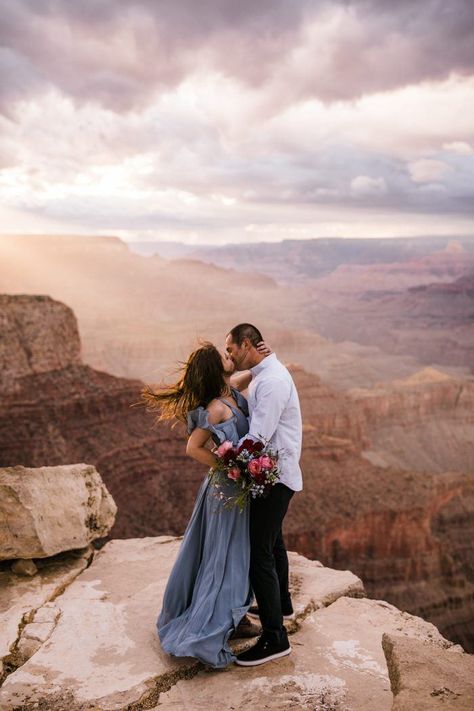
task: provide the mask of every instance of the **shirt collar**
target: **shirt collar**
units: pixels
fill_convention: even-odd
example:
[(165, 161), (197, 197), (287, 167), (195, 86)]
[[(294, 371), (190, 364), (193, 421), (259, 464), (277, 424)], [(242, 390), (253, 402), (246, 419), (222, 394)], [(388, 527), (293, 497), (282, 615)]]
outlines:
[(250, 369), (253, 377), (271, 365), (272, 362), (276, 361), (276, 354), (272, 353), (264, 358), (260, 363)]

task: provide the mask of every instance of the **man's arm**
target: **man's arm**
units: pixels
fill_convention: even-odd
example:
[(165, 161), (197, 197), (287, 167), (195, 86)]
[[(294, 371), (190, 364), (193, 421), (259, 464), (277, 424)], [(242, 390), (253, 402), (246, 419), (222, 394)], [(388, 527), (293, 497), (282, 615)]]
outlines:
[(267, 378), (258, 384), (254, 395), (256, 403), (251, 416), (249, 432), (247, 436), (256, 439), (268, 441), (274, 435), (282, 413), (288, 401), (291, 391), (290, 384), (284, 380), (279, 378)]

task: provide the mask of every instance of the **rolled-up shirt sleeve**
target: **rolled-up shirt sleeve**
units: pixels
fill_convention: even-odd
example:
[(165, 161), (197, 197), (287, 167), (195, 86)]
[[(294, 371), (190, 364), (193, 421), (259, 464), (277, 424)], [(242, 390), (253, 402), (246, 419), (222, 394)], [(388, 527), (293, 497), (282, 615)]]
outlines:
[(269, 441), (275, 433), (282, 413), (288, 402), (291, 391), (291, 387), (289, 383), (279, 378), (267, 378), (257, 385), (255, 393), (255, 406), (251, 416), (249, 433), (245, 436), (257, 440)]

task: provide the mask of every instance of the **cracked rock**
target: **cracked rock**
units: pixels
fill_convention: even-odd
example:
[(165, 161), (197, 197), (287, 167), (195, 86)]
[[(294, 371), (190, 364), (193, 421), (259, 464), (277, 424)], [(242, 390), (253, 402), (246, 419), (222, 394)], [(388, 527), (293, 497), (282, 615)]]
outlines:
[[(204, 666), (192, 658), (172, 658), (161, 650), (155, 627), (165, 586), (181, 541), (170, 537), (111, 540), (97, 553), (91, 565), (53, 601), (61, 613), (51, 635), (24, 664), (7, 677), (0, 691), (0, 704), (16, 706), (23, 711), (38, 708), (73, 711), (94, 708), (100, 711), (149, 708), (158, 702), (159, 697), (179, 682), (188, 684)], [(306, 625), (305, 618), (313, 610), (324, 609), (340, 596), (364, 594), (361, 581), (349, 571), (335, 571), (291, 552), (290, 561), (296, 619), (289, 623), (290, 631)], [(341, 692), (328, 682), (323, 691), (327, 699), (339, 697)], [(237, 650), (249, 644), (237, 641), (231, 645)], [(289, 694), (295, 694), (290, 680)], [(211, 671), (209, 677), (219, 673)]]
[[(302, 619), (300, 629), (290, 637), (292, 653), (288, 656), (265, 665), (251, 668), (235, 667), (225, 674), (199, 672), (193, 679), (178, 682), (167, 692), (161, 694), (154, 711), (207, 711), (218, 707), (220, 711), (253, 711), (259, 708), (273, 710), (289, 709), (296, 711), (390, 711), (393, 698), (386, 664), (381, 642), (384, 631), (394, 631), (399, 628), (412, 639), (432, 640), (441, 647), (450, 645), (430, 623), (401, 611), (388, 603), (380, 604), (381, 601), (341, 596), (328, 606), (320, 608)], [(410, 711), (418, 710), (415, 704)]]
[(88, 547), (82, 551), (81, 557), (64, 553), (48, 558), (42, 559), (38, 573), (32, 577), (19, 577), (6, 568), (0, 571), (0, 663), (3, 659), (4, 670), (0, 672), (0, 679), (11, 667), (15, 668), (31, 655), (33, 647), (32, 643), (23, 649), (21, 658), (17, 653), (22, 631), (31, 623), (54, 623), (59, 612), (52, 598), (61, 593), (88, 564), (93, 551)]

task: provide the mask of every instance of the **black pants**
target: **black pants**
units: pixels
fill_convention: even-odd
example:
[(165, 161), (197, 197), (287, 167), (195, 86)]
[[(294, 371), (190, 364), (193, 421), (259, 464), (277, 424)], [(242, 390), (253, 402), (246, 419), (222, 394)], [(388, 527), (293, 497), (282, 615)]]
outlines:
[(287, 636), (283, 623), (281, 603), (290, 601), (288, 586), (288, 558), (282, 535), (282, 523), (294, 491), (282, 483), (276, 483), (267, 498), (256, 498), (251, 501), (250, 520), (250, 541), (251, 547), (250, 570), (250, 580), (258, 606), (261, 623), (266, 638), (277, 643), (284, 641)]

